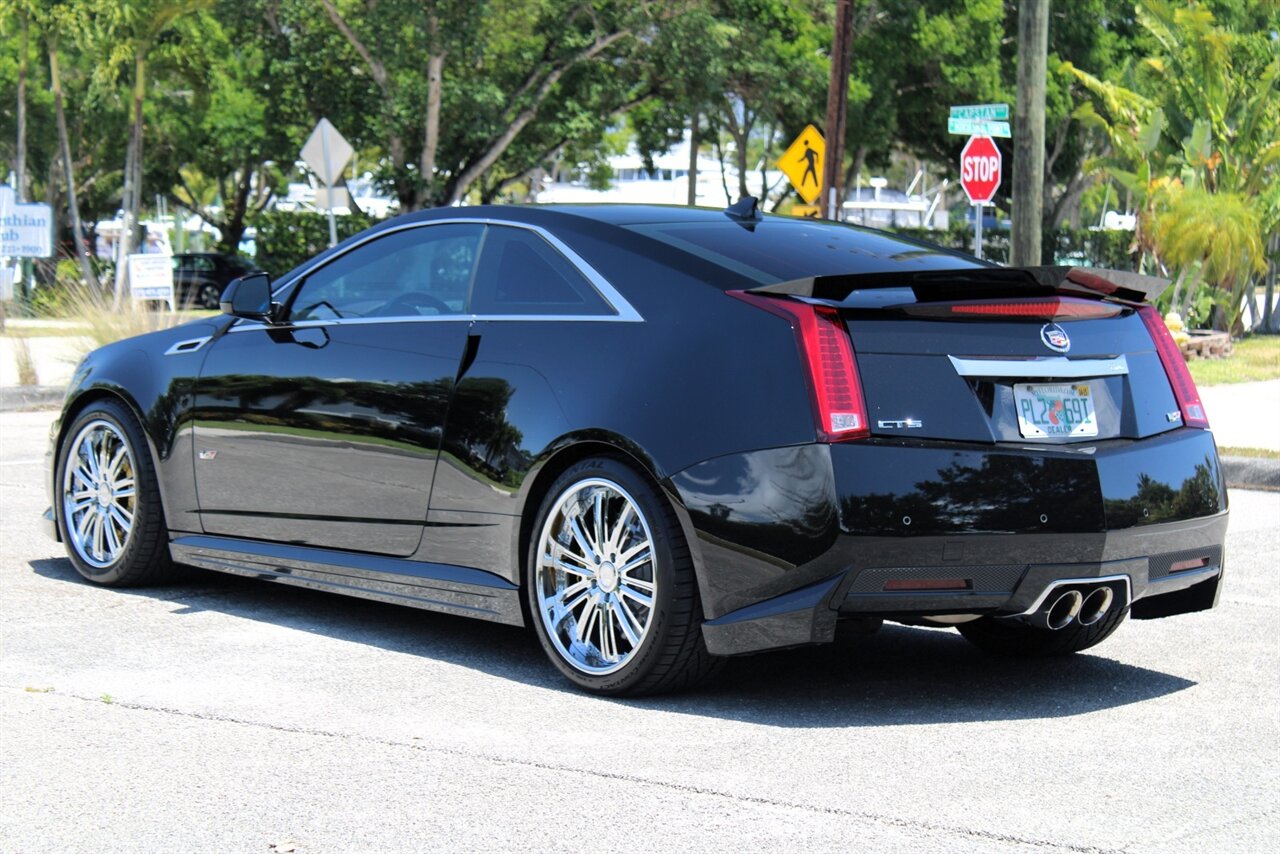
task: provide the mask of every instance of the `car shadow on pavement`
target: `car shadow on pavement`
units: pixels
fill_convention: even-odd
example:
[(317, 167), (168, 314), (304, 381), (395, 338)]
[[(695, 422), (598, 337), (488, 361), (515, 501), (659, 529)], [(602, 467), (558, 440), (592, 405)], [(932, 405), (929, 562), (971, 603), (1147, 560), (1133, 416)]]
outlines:
[[(838, 630), (835, 643), (730, 659), (716, 680), (692, 692), (633, 700), (606, 701), (641, 708), (790, 728), (880, 726), (1067, 717), (1142, 702), (1193, 687), (1196, 683), (1182, 677), (1123, 663), (1093, 652), (1046, 660), (1003, 659), (983, 654), (951, 630), (915, 628), (887, 624), (874, 635)], [(168, 587), (109, 590), (110, 595), (139, 596), (175, 604), (174, 616), (211, 611), (447, 662), (492, 676), (560, 692), (577, 693), (546, 660), (532, 632), (518, 628), (200, 570), (191, 570), (189, 579)], [(65, 558), (30, 561), (31, 570), (44, 578), (87, 585)]]

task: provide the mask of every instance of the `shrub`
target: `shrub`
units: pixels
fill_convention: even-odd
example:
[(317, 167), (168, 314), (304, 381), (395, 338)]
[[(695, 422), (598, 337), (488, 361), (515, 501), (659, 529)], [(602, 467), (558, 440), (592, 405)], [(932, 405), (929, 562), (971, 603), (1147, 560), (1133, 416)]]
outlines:
[[(1063, 228), (1053, 232), (1045, 233), (1042, 240), (1042, 265), (1090, 266), (1131, 271), (1136, 270), (1135, 259), (1129, 251), (1133, 238), (1132, 232)], [(896, 233), (971, 254), (973, 245), (973, 230), (971, 224), (959, 220), (945, 230), (930, 230), (914, 228), (891, 229)], [(984, 259), (1006, 265), (1010, 252), (1010, 236), (1008, 231), (987, 229), (983, 234)]]

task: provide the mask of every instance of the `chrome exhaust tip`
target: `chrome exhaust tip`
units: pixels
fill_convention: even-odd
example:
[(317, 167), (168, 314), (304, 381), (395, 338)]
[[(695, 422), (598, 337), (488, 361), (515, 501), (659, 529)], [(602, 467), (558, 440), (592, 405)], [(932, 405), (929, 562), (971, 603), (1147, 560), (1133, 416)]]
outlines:
[(1052, 630), (1060, 630), (1069, 625), (1081, 610), (1084, 598), (1080, 592), (1075, 590), (1070, 590), (1063, 593), (1058, 597), (1045, 609), (1039, 615), (1044, 626)]
[(1081, 625), (1086, 626), (1093, 625), (1099, 621), (1106, 615), (1114, 600), (1114, 593), (1109, 586), (1103, 585), (1094, 589), (1084, 598), (1077, 617)]

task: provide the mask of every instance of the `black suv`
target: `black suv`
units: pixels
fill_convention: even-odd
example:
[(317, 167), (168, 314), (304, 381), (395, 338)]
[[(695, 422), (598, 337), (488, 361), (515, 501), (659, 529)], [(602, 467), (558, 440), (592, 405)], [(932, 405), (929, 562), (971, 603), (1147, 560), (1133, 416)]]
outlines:
[(232, 280), (251, 272), (258, 272), (259, 268), (251, 261), (240, 257), (213, 253), (186, 253), (173, 255), (175, 300), (179, 306), (218, 309), (221, 295), (226, 285)]

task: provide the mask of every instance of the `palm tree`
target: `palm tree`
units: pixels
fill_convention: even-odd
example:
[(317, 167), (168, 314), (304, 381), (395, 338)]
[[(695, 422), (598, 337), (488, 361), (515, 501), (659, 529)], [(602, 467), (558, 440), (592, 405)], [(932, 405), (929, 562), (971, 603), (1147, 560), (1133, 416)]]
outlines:
[(133, 69), (129, 113), (130, 132), (127, 142), (122, 196), (123, 226), (117, 253), (118, 260), (115, 277), (115, 306), (119, 306), (123, 299), (128, 255), (132, 249), (142, 194), (142, 176), (144, 112), (149, 57), (163, 35), (193, 13), (210, 8), (215, 0), (112, 0), (108, 3), (85, 0), (92, 25), (99, 39), (100, 55), (104, 60), (99, 75), (110, 80), (116, 80), (122, 69), (131, 64)]

